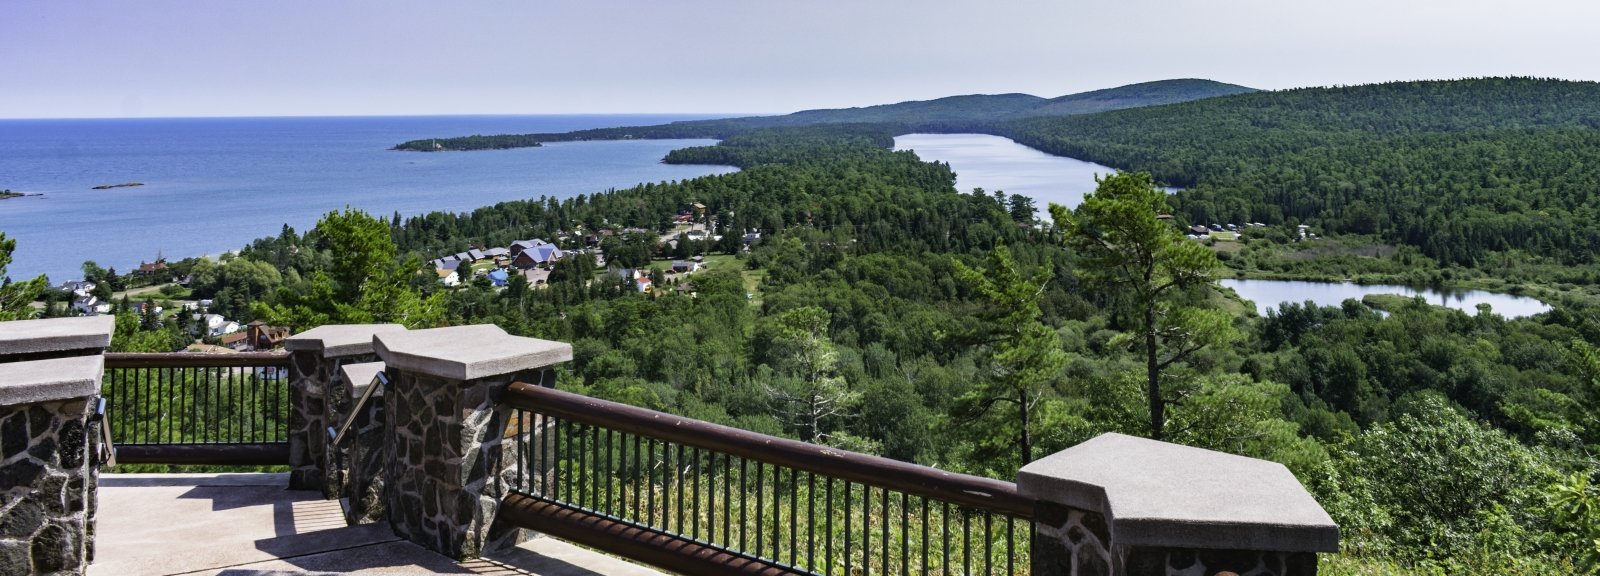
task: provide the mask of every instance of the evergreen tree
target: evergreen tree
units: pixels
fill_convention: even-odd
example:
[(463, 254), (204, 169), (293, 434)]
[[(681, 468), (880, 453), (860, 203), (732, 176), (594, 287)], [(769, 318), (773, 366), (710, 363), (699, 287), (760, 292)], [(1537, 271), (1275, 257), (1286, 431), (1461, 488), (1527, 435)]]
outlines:
[(1221, 265), (1214, 253), (1203, 245), (1186, 239), (1164, 215), (1170, 212), (1165, 192), (1156, 186), (1150, 174), (1121, 172), (1097, 179), (1097, 187), (1073, 212), (1053, 203), (1049, 208), (1057, 226), (1066, 232), (1070, 245), (1083, 254), (1087, 275), (1128, 302), (1137, 311), (1137, 336), (1141, 339), (1146, 367), (1146, 391), (1150, 416), (1150, 436), (1162, 440), (1166, 407), (1177, 399), (1163, 394), (1163, 372), (1208, 345), (1230, 341), (1237, 337), (1227, 313), (1185, 304), (1178, 296), (1187, 289), (1213, 286), (1214, 274)]

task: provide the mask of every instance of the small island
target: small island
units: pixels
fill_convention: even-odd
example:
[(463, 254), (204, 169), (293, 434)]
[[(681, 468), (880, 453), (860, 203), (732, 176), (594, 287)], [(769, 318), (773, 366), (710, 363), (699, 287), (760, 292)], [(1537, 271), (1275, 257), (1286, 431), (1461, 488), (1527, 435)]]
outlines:
[(104, 185), (96, 186), (91, 189), (96, 190), (104, 190), (118, 188), (122, 188), (143, 186), (145, 183), (137, 182), (127, 182), (122, 184)]
[(13, 198), (25, 196), (27, 194), (12, 191), (8, 189), (0, 190), (0, 200), (8, 199)]
[(415, 140), (396, 145), (390, 150), (426, 152), (478, 150), (498, 150), (542, 146), (536, 135), (513, 135), (491, 136), (474, 135), (474, 136), (452, 138)]

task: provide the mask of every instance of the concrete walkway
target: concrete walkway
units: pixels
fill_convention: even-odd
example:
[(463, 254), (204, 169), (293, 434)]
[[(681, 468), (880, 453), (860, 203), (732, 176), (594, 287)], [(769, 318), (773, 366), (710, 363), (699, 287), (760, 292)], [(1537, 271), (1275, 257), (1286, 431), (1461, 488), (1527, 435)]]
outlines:
[(396, 538), (385, 523), (346, 527), (338, 501), (324, 501), (314, 492), (285, 490), (287, 474), (107, 474), (100, 479), (95, 559), (88, 571), (89, 576), (194, 575), (246, 576), (317, 573), (399, 574), (477, 574), (559, 576), (656, 576), (661, 573), (551, 538), (540, 537), (491, 558), (459, 563)]

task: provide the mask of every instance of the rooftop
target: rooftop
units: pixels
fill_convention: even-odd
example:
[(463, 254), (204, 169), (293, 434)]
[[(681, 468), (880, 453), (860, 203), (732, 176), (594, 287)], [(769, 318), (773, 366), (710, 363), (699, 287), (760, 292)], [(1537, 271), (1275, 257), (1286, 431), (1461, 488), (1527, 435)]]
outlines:
[(657, 576), (661, 573), (552, 538), (537, 537), (516, 548), (471, 561), (456, 562), (395, 536), (386, 523), (346, 527), (338, 500), (323, 500), (317, 491), (287, 491), (288, 474), (246, 473), (242, 474), (107, 474), (100, 477), (98, 521), (94, 560), (86, 573), (93, 576), (202, 575), (251, 576), (274, 574), (337, 573), (374, 574), (476, 574), (558, 576)]

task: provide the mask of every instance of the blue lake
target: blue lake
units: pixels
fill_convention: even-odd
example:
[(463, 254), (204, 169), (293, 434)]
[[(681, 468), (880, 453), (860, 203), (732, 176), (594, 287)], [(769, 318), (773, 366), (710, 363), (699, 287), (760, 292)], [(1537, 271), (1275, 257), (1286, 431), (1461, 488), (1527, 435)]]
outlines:
[(1094, 163), (1052, 155), (1024, 146), (1004, 137), (979, 134), (911, 134), (895, 138), (895, 150), (913, 150), (925, 161), (938, 161), (950, 164), (957, 175), (957, 189), (968, 193), (974, 188), (981, 188), (990, 193), (1000, 190), (1010, 194), (1020, 194), (1035, 199), (1040, 218), (1048, 219), (1047, 206), (1052, 203), (1074, 208), (1096, 187), (1095, 176), (1113, 173), (1115, 169)]
[[(67, 120), (0, 120), (0, 189), (45, 195), (0, 200), (0, 231), (19, 242), (7, 274), (17, 279), (47, 273), (54, 283), (78, 277), (84, 259), (125, 271), (160, 254), (172, 259), (235, 250), (260, 237), (277, 234), (285, 223), (303, 231), (327, 212), (349, 206), (380, 215), (469, 210), (499, 202), (548, 196), (562, 198), (649, 182), (683, 179), (734, 171), (732, 167), (666, 165), (659, 161), (670, 149), (713, 143), (708, 140), (645, 140), (546, 144), (539, 148), (463, 153), (411, 153), (386, 150), (401, 141), (435, 136), (566, 131), (600, 127), (656, 124), (711, 116), (652, 115), (589, 115), (581, 116), (479, 116)], [(91, 187), (139, 181), (145, 186), (91, 191)]]
[(1478, 290), (1462, 291), (1441, 291), (1430, 289), (1420, 290), (1398, 285), (1365, 285), (1350, 283), (1312, 282), (1302, 281), (1225, 279), (1220, 282), (1222, 286), (1233, 289), (1243, 298), (1254, 302), (1259, 313), (1264, 313), (1269, 309), (1275, 309), (1285, 302), (1303, 303), (1310, 300), (1321, 306), (1338, 306), (1346, 299), (1359, 299), (1368, 294), (1391, 294), (1409, 297), (1422, 297), (1432, 304), (1460, 310), (1476, 316), (1478, 304), (1489, 304), (1493, 313), (1509, 318), (1523, 317), (1549, 311), (1552, 307), (1533, 298)]

